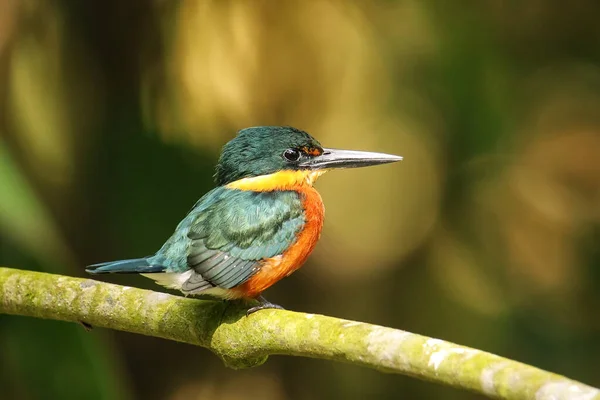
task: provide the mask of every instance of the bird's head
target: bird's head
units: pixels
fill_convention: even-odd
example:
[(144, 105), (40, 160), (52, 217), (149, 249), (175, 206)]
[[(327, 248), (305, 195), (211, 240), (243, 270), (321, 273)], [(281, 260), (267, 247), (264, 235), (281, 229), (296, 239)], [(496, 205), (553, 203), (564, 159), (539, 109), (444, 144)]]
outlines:
[(315, 179), (329, 169), (362, 167), (400, 161), (402, 157), (388, 154), (323, 148), (319, 142), (306, 132), (292, 127), (264, 126), (247, 128), (239, 131), (236, 137), (224, 145), (216, 170), (216, 183), (221, 186), (227, 185), (233, 188), (251, 190), (273, 190), (290, 188), (299, 184), (312, 184)]

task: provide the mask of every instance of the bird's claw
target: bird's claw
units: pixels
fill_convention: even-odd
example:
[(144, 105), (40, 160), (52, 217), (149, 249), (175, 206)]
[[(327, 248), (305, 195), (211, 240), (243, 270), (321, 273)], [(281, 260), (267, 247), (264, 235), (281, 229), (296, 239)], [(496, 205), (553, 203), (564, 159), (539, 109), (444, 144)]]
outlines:
[(260, 296), (260, 297), (256, 299), (261, 303), (257, 306), (252, 307), (247, 310), (246, 315), (247, 317), (251, 314), (260, 310), (267, 309), (272, 309), (285, 310), (282, 306), (272, 303), (265, 299), (264, 297)]

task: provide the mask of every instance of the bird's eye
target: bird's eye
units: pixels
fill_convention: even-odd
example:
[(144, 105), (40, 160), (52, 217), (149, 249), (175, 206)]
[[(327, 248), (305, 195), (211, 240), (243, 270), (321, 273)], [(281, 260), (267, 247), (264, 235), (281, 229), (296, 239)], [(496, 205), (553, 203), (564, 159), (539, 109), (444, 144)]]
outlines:
[(288, 149), (284, 151), (283, 156), (287, 161), (293, 162), (298, 161), (300, 157), (300, 153), (298, 150), (292, 149)]

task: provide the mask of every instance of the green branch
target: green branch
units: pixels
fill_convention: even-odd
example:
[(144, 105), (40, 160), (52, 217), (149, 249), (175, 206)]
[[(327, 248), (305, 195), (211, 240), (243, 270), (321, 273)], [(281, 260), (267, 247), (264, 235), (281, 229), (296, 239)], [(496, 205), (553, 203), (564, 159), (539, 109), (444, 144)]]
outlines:
[(346, 362), (388, 372), (402, 374), (483, 394), (493, 398), (551, 400), (565, 399), (600, 400), (600, 391), (567, 378), (485, 352), (399, 330), (358, 322), (317, 315), (275, 310), (263, 310), (246, 317), (244, 308), (225, 302), (199, 300), (83, 279), (5, 268), (0, 268), (0, 313), (76, 322), (163, 338), (208, 348), (233, 368), (244, 368), (260, 365), (272, 354), (301, 356)]

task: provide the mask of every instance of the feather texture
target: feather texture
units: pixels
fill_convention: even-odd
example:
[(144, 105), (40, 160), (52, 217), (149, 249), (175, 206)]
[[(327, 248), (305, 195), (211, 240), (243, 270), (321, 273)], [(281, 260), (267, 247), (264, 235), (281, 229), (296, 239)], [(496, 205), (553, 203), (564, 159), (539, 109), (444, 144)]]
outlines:
[(150, 270), (140, 271), (164, 286), (178, 289), (187, 294), (197, 294), (203, 292), (215, 292), (211, 289), (230, 289), (242, 284), (258, 272), (265, 261), (282, 254), (295, 242), (305, 223), (305, 217), (302, 200), (298, 192), (292, 191), (255, 192), (219, 187), (212, 190), (199, 200), (180, 223), (173, 234), (154, 256), (146, 258), (145, 265), (161, 266)]
[(225, 289), (230, 289), (243, 283), (259, 270), (262, 261), (281, 254), (296, 241), (296, 236), (304, 224), (304, 217), (302, 203), (297, 193), (293, 191), (259, 192), (222, 189), (228, 191), (228, 195), (220, 197), (207, 207), (203, 207), (191, 223), (187, 235), (190, 242), (187, 254), (187, 265), (213, 285)]

